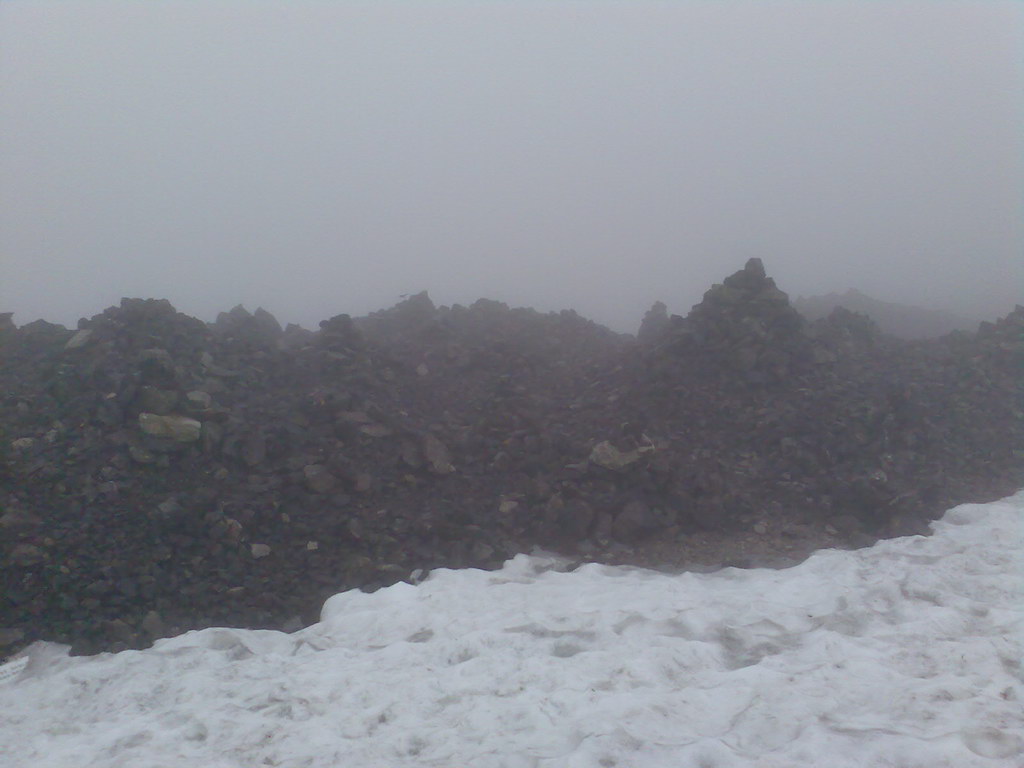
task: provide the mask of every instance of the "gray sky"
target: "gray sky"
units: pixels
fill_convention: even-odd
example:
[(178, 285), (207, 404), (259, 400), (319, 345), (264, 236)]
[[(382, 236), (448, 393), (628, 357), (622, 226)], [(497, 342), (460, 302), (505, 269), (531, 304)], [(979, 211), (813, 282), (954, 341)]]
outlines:
[(19, 325), (40, 317), (70, 325), (128, 296), (162, 297), (205, 320), (241, 301), (310, 327), (339, 311), (360, 314), (393, 304), (400, 294), (427, 289), (438, 304), (488, 297), (545, 310), (567, 308), (630, 332), (656, 298), (683, 315), (708, 287), (756, 255), (791, 296), (857, 288), (877, 297), (995, 317), (1024, 302), (1023, 5), (1013, 2), (486, 2), (133, 2), (9, 2), (0, 3), (0, 310), (15, 311)]

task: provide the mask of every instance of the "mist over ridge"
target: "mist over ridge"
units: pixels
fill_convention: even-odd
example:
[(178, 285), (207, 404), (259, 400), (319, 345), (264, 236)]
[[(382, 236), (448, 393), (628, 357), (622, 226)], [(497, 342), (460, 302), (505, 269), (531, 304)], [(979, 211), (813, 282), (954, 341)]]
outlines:
[(657, 299), (684, 315), (707, 287), (751, 256), (762, 257), (791, 296), (811, 296), (854, 288), (880, 300), (994, 318), (1024, 302), (1022, 192), (1020, 4), (1013, 3), (658, 4), (594, 5), (551, 3), (324, 4), (296, 3), (7, 3), (0, 10), (0, 307), (24, 323), (40, 317), (68, 325), (126, 296), (168, 297), (177, 308), (207, 321), (240, 302), (309, 328), (338, 310), (361, 316), (425, 288), (439, 304), (469, 303), (482, 296), (550, 312), (570, 307), (618, 331), (635, 331), (639, 315)]
[[(876, 324), (879, 331), (903, 339), (922, 339), (935, 338), (957, 331), (975, 332), (980, 324), (1000, 319), (995, 316), (970, 318), (945, 311), (881, 301), (851, 288), (842, 294), (834, 293), (818, 296), (792, 298), (784, 291), (779, 292), (803, 318), (811, 322), (827, 318), (837, 310), (858, 313)], [(495, 306), (518, 313), (549, 315), (569, 315), (614, 332), (643, 337), (645, 322), (654, 314), (662, 313), (669, 317), (668, 305), (659, 299), (644, 313), (639, 314), (631, 332), (611, 328), (568, 307), (544, 312), (536, 308), (515, 306), (487, 297), (481, 297), (465, 304), (436, 305), (427, 289), (415, 293), (401, 294), (393, 305), (375, 309), (354, 318), (357, 322), (370, 324), (394, 311), (408, 312), (410, 306), (426, 307), (429, 314), (437, 308), (445, 312), (463, 312), (480, 307)], [(251, 323), (279, 331), (286, 326), (307, 332), (323, 326), (334, 316), (352, 317), (351, 313), (338, 310), (309, 326), (286, 322), (282, 324), (275, 315), (262, 305), (253, 308), (241, 303), (230, 309), (218, 311), (215, 317), (204, 321), (213, 328), (228, 328)], [(15, 322), (13, 313), (0, 313), (5, 325), (15, 327), (26, 324)], [(143, 301), (168, 301), (154, 297), (121, 298), (121, 303)], [(674, 317), (689, 318), (690, 311), (699, 307), (699, 302), (688, 311), (671, 312)], [(73, 327), (88, 327), (90, 318), (82, 317)], [(713, 283), (704, 294), (705, 298), (720, 287), (722, 283)], [(39, 318), (44, 325), (50, 322), (44, 318)], [(761, 259), (754, 259), (755, 263), (762, 264)]]

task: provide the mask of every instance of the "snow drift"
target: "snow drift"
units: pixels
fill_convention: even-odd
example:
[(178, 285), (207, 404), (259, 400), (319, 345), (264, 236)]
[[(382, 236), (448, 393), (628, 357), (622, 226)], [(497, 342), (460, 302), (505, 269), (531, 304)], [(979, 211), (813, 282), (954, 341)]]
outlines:
[(441, 570), (416, 585), (401, 583), (372, 594), (351, 590), (328, 599), (319, 623), (294, 633), (211, 628), (159, 641), (149, 650), (70, 658), (60, 646), (39, 643), (0, 670), (0, 761), (9, 768), (36, 766), (167, 767), (305, 766), (531, 768), (562, 766), (581, 768), (876, 766), (912, 768), (1019, 766), (1024, 758), (1024, 681), (1021, 676), (1023, 492), (1000, 502), (957, 506), (934, 524), (934, 535), (887, 540), (860, 551), (822, 551), (793, 569), (671, 574), (588, 564), (568, 573), (554, 556), (516, 556), (499, 571)]

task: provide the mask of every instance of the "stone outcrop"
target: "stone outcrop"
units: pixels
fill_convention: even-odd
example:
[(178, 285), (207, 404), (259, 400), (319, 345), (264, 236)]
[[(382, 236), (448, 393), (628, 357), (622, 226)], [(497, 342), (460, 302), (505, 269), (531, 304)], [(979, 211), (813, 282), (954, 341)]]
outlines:
[(544, 314), (482, 299), (470, 306), (437, 307), (424, 292), (362, 319), (338, 314), (310, 332), (237, 307), (210, 325), (178, 313), (167, 301), (128, 299), (70, 330), (44, 322), (0, 325), (0, 580), (7, 600), (0, 609), (0, 640), (12, 646), (41, 638), (70, 641), (78, 652), (143, 645), (164, 634), (214, 624), (293, 628), (315, 619), (323, 598), (344, 588), (374, 588), (438, 566), (495, 566), (512, 554), (538, 546), (605, 561), (677, 566), (784, 563), (816, 546), (860, 546), (881, 536), (923, 531), (927, 518), (958, 502), (1004, 495), (1022, 482), (1021, 379), (1024, 308), (973, 333), (914, 343), (886, 336), (866, 317), (842, 310), (811, 324), (799, 316), (756, 259), (712, 289), (687, 317), (669, 316), (663, 304), (647, 314), (641, 341), (613, 333), (571, 311)]

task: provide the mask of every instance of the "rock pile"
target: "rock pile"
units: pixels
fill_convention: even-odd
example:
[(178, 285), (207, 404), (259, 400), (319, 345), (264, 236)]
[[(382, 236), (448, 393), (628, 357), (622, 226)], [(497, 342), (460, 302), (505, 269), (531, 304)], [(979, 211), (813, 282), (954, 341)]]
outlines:
[(663, 327), (662, 334), (654, 335), (653, 342), (673, 348), (685, 348), (693, 355), (706, 358), (717, 367), (757, 383), (787, 380), (811, 359), (811, 343), (803, 332), (806, 322), (789, 304), (787, 295), (777, 288), (773, 280), (766, 276), (761, 259), (754, 258), (749, 260), (743, 270), (732, 275), (706, 292), (703, 299), (685, 319), (677, 318), (673, 324)]
[(1021, 482), (1020, 381), (1024, 308), (981, 330), (923, 343), (885, 337), (865, 317), (841, 310), (814, 324), (802, 320), (755, 259), (710, 291), (686, 318), (669, 317), (663, 304), (648, 312), (639, 339), (619, 336), (571, 312), (543, 314), (481, 299), (470, 307), (436, 307), (425, 292), (365, 318), (336, 315), (313, 333), (237, 307), (210, 325), (178, 313), (165, 301), (126, 299), (72, 331), (40, 321), (19, 328), (0, 315), (0, 577), (6, 600), (0, 611), (0, 646), (11, 648), (41, 637), (73, 642), (78, 652), (142, 645), (164, 634), (215, 623), (291, 629), (315, 619), (323, 598), (344, 588), (381, 586), (437, 566), (494, 566), (513, 553), (539, 546), (617, 562), (680, 566), (763, 563), (825, 545), (856, 546), (878, 537), (921, 530), (928, 515), (965, 500), (1003, 495)]

